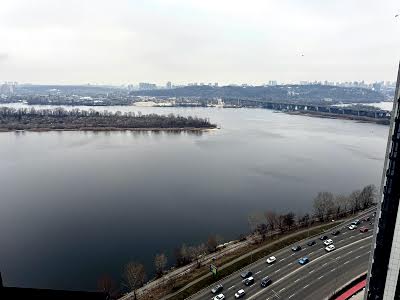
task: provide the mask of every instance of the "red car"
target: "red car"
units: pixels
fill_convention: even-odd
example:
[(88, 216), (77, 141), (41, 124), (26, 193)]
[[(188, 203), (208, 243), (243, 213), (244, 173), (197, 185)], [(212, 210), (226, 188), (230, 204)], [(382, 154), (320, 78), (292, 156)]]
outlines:
[(360, 230), (360, 232), (364, 233), (368, 231), (368, 228), (366, 227), (361, 227)]

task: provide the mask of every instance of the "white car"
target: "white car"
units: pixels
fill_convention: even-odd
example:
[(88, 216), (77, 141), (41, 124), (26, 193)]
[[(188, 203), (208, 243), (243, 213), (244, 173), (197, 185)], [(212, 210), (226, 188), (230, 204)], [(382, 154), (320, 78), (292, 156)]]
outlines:
[(270, 264), (274, 263), (276, 261), (276, 257), (274, 256), (272, 256), (267, 259), (267, 263)]
[(324, 249), (328, 252), (332, 252), (331, 251), (335, 250), (335, 246), (332, 244), (328, 246)]
[(324, 241), (324, 244), (327, 246), (331, 245), (332, 243), (333, 245), (333, 240), (331, 239), (327, 239), (329, 240)]
[(235, 294), (235, 298), (238, 299), (244, 296), (245, 295), (245, 291), (242, 289), (241, 289), (236, 293)]
[(357, 226), (353, 224), (351, 224), (348, 228), (349, 230), (353, 230), (357, 228)]
[(225, 297), (222, 293), (220, 294), (216, 295), (218, 296), (213, 297), (213, 300), (221, 300), (225, 299)]

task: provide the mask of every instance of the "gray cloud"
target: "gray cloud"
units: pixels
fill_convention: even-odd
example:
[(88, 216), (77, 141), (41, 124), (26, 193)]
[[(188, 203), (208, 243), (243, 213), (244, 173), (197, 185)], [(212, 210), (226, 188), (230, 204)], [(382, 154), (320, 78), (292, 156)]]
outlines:
[[(111, 83), (116, 84), (143, 81), (185, 83), (183, 82), (263, 83), (271, 79), (286, 82), (304, 80), (368, 80), (395, 80), (400, 41), (394, 37), (400, 36), (400, 20), (393, 17), (398, 10), (398, 0), (387, 0), (384, 5), (376, 0), (340, 0), (334, 1), (302, 0), (250, 0), (246, 1), (216, 0), (117, 0), (113, 1), (101, 0), (35, 0), (33, 5), (31, 0), (2, 0), (0, 15), (0, 37), (2, 53), (12, 53), (12, 64), (3, 64), (0, 70), (0, 80), (9, 80), (44, 83)], [(3, 62), (11, 58), (1, 56)]]
[(9, 56), (7, 53), (0, 53), (0, 62), (7, 60)]

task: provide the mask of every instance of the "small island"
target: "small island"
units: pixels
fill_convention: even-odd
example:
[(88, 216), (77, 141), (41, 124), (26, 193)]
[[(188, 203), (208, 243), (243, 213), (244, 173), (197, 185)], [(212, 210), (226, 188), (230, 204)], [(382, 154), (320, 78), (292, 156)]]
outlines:
[(24, 108), (17, 109), (8, 107), (0, 107), (0, 131), (19, 131), (23, 130), (32, 131), (110, 131), (136, 130), (139, 131), (143, 130), (154, 131), (196, 131), (210, 129), (214, 129), (218, 127), (207, 119), (195, 117), (185, 117), (172, 114), (166, 115), (150, 114), (144, 115), (139, 112), (120, 112), (98, 111), (91, 109), (89, 111), (77, 109), (67, 110), (63, 108), (46, 109)]

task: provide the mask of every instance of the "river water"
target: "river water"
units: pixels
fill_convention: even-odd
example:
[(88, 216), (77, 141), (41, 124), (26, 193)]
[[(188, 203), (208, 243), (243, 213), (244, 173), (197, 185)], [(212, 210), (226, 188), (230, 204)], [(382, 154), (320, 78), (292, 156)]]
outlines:
[(120, 282), (123, 265), (131, 260), (143, 262), (151, 274), (154, 254), (163, 251), (169, 255), (169, 261), (173, 262), (173, 249), (183, 243), (194, 244), (206, 241), (209, 234), (217, 234), (228, 240), (248, 231), (247, 216), (254, 213), (266, 211), (305, 213), (312, 209), (312, 200), (319, 191), (346, 193), (371, 183), (378, 185), (381, 177), (388, 130), (387, 126), (343, 120), (324, 119), (276, 113), (270, 110), (253, 109), (114, 107), (96, 109), (180, 114), (207, 117), (222, 128), (200, 134), (180, 133), (120, 132), (50, 132), (0, 133), (0, 267), (5, 285), (48, 288), (83, 289), (95, 289), (98, 276), (109, 273)]

